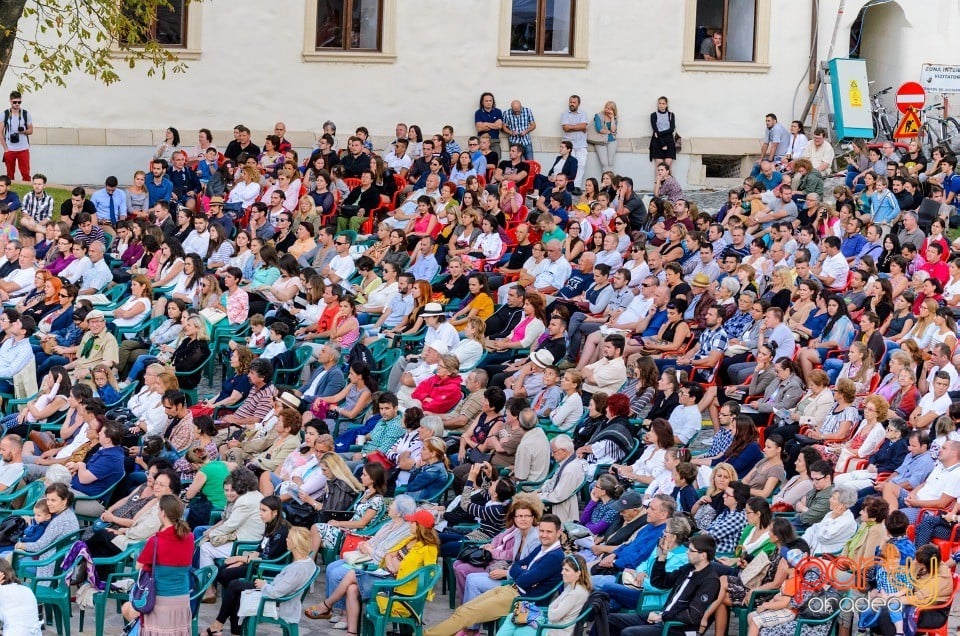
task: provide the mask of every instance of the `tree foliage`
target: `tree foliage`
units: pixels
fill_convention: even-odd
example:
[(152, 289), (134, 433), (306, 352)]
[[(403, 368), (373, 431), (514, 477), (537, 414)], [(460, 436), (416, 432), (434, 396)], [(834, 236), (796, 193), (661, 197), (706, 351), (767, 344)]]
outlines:
[(0, 0), (0, 82), (9, 70), (13, 73), (21, 90), (34, 91), (48, 85), (66, 86), (66, 77), (72, 72), (79, 71), (109, 85), (121, 79), (114, 66), (118, 63), (134, 68), (141, 64), (146, 66), (148, 76), (166, 77), (168, 73), (181, 73), (187, 68), (177, 57), (175, 49), (164, 48), (155, 39), (153, 28), (158, 9), (171, 7), (169, 0)]

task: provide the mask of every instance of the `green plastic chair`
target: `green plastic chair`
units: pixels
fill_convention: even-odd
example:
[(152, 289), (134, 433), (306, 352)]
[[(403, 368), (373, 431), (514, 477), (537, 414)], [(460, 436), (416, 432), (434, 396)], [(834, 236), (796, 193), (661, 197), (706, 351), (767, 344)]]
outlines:
[[(122, 343), (124, 336), (128, 334), (139, 335), (144, 332), (149, 333), (150, 330), (155, 327), (153, 326), (155, 319), (148, 316), (140, 322), (134, 325), (126, 326), (119, 326), (112, 324), (113, 332), (118, 342)], [(161, 318), (165, 317), (157, 317)]]
[[(428, 595), (432, 592), (441, 570), (440, 565), (435, 564), (423, 567), (401, 579), (393, 580), (377, 581), (373, 583), (373, 598), (366, 605), (361, 620), (361, 636), (377, 636), (388, 633), (388, 626), (392, 624), (406, 625), (412, 628), (414, 636), (423, 636), (423, 627), (424, 611)], [(416, 580), (417, 593), (411, 596), (399, 595), (395, 593), (396, 588)], [(394, 608), (406, 610), (409, 616), (393, 616)], [(386, 604), (382, 612), (377, 599), (385, 595)]]
[(63, 636), (70, 636), (71, 620), (71, 610), (70, 587), (67, 577), (70, 573), (64, 571), (60, 565), (72, 547), (72, 541), (70, 545), (64, 546), (46, 558), (30, 561), (30, 567), (35, 568), (54, 564), (56, 575), (45, 577), (30, 575), (23, 577), (35, 595), (38, 605), (47, 611), (48, 615), (52, 614), (58, 635)]
[(128, 294), (129, 284), (124, 284), (115, 286), (105, 291), (104, 294), (109, 302), (105, 304), (96, 304), (93, 308), (103, 311), (112, 311), (120, 307), (125, 301)]
[[(139, 542), (130, 545), (119, 554), (109, 557), (103, 557), (93, 558), (93, 564), (99, 568), (110, 567), (112, 571), (107, 573), (108, 575), (114, 572), (130, 572), (135, 571), (135, 563), (146, 542)], [(81, 606), (78, 613), (79, 621), (79, 631), (84, 632), (85, 616), (85, 609)], [(95, 609), (97, 597), (103, 595), (101, 593), (94, 596), (94, 605)], [(98, 633), (103, 633), (102, 629), (98, 629)], [(125, 596), (129, 598), (129, 591)]]
[[(41, 481), (35, 481), (16, 489), (11, 488), (4, 492), (0, 493), (0, 520), (4, 519), (10, 516), (33, 516), (33, 507), (44, 495), (46, 485)], [(16, 502), (22, 499), (22, 504), (18, 507), (15, 506)]]
[(739, 606), (735, 605), (732, 607), (733, 613), (737, 618), (739, 627), (738, 632), (739, 636), (747, 636), (748, 630), (747, 615), (752, 612), (761, 601), (777, 594), (778, 590), (753, 590), (748, 597), (748, 603), (744, 606)]
[[(267, 602), (279, 604), (293, 599), (299, 596), (303, 601), (320, 572), (320, 568), (316, 568), (313, 574), (304, 585), (285, 596), (274, 599), (269, 599), (261, 596), (260, 602), (256, 616), (246, 617), (243, 623), (243, 636), (256, 636), (258, 625), (263, 624), (269, 624), (278, 625), (286, 636), (299, 636), (299, 616), (296, 623), (290, 623), (281, 618), (268, 618), (263, 616), (263, 609)], [(263, 564), (258, 567), (258, 578), (265, 578), (268, 573), (279, 572), (283, 566)]]
[[(191, 591), (190, 597), (191, 605), (201, 600), (215, 580), (219, 570), (214, 566), (205, 566), (194, 571), (198, 583), (196, 588)], [(199, 636), (199, 622), (200, 612), (195, 612), (191, 620), (191, 626), (192, 636)]]
[[(562, 630), (573, 627), (581, 622), (586, 621), (592, 612), (592, 608), (588, 607), (581, 611), (579, 615), (570, 621), (562, 624), (544, 623), (538, 623), (535, 636), (544, 636), (549, 631), (558, 630)], [(545, 617), (547, 612), (546, 608), (541, 608)]]
[[(98, 495), (93, 496), (76, 494), (74, 498), (75, 502), (88, 501), (95, 501), (105, 505), (110, 499), (114, 490), (119, 486), (126, 476), (125, 474), (118, 480)], [(77, 513), (76, 516), (81, 525), (87, 524), (88, 525), (92, 524), (99, 519), (99, 515), (94, 516), (84, 515)]]
[(12, 394), (0, 393), (0, 397), (3, 401), (3, 414), (7, 415), (19, 412), (23, 406), (24, 407), (38, 398), (40, 394), (39, 392), (25, 398), (17, 398)]

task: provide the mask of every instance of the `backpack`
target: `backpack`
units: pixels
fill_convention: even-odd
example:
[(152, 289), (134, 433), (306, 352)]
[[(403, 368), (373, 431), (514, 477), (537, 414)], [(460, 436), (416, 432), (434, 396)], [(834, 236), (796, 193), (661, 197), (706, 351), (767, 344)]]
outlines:
[(368, 368), (373, 369), (375, 367), (373, 354), (368, 347), (361, 342), (357, 342), (347, 355), (346, 360), (348, 366), (352, 365), (355, 362), (360, 362), (367, 365)]
[(11, 546), (17, 544), (28, 525), (27, 521), (23, 517), (17, 516), (11, 516), (0, 522), (0, 546)]
[[(9, 108), (4, 111), (4, 126), (8, 139), (11, 131), (10, 127), (11, 121), (11, 112)], [(28, 113), (26, 109), (21, 109), (21, 114), (19, 119), (25, 128), (28, 123)], [(29, 140), (29, 136), (24, 133), (18, 133), (25, 137)], [(17, 130), (12, 132), (18, 132)]]

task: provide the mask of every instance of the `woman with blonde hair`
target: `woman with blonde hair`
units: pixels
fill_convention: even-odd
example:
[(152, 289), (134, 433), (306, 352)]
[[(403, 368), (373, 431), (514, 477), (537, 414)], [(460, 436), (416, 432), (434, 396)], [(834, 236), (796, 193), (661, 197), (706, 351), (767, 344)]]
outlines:
[(619, 118), (617, 103), (611, 100), (605, 103), (602, 110), (594, 115), (593, 122), (594, 131), (599, 134), (606, 134), (606, 145), (592, 144), (597, 153), (601, 168), (601, 172), (613, 170), (614, 162), (617, 150), (618, 116)]
[(706, 530), (724, 507), (723, 500), (725, 491), (730, 484), (739, 480), (736, 470), (730, 463), (722, 462), (713, 466), (710, 482), (706, 489), (706, 493), (692, 506), (691, 510), (696, 526), (701, 530)]
[(149, 193), (145, 187), (146, 179), (145, 171), (139, 170), (134, 173), (132, 185), (126, 190), (127, 200), (127, 207), (128, 213), (136, 217), (141, 215), (136, 213), (146, 214), (149, 207)]
[(479, 362), (484, 353), (486, 321), (477, 317), (469, 317), (463, 330), (463, 337), (455, 348), (451, 350), (450, 354), (456, 356), (460, 363), (460, 369), (473, 369)]
[[(906, 335), (899, 339), (900, 348), (904, 348), (905, 342), (911, 340), (921, 349), (926, 349), (932, 342), (935, 334), (938, 334), (940, 330), (935, 321), (936, 313), (939, 306), (936, 300), (932, 298), (928, 298), (923, 301), (917, 314), (917, 321)], [(892, 342), (898, 342), (895, 337)]]
[(260, 173), (255, 166), (242, 166), (240, 173), (240, 181), (231, 188), (227, 204), (239, 204), (242, 210), (245, 210), (255, 203), (260, 191)]

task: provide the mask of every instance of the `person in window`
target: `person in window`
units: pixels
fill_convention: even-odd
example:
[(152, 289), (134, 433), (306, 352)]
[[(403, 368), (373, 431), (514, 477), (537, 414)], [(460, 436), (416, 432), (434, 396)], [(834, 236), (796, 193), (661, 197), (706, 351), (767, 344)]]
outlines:
[(704, 39), (700, 44), (699, 52), (703, 59), (709, 61), (719, 61), (723, 59), (723, 37), (722, 32), (718, 31), (713, 33), (710, 37)]

